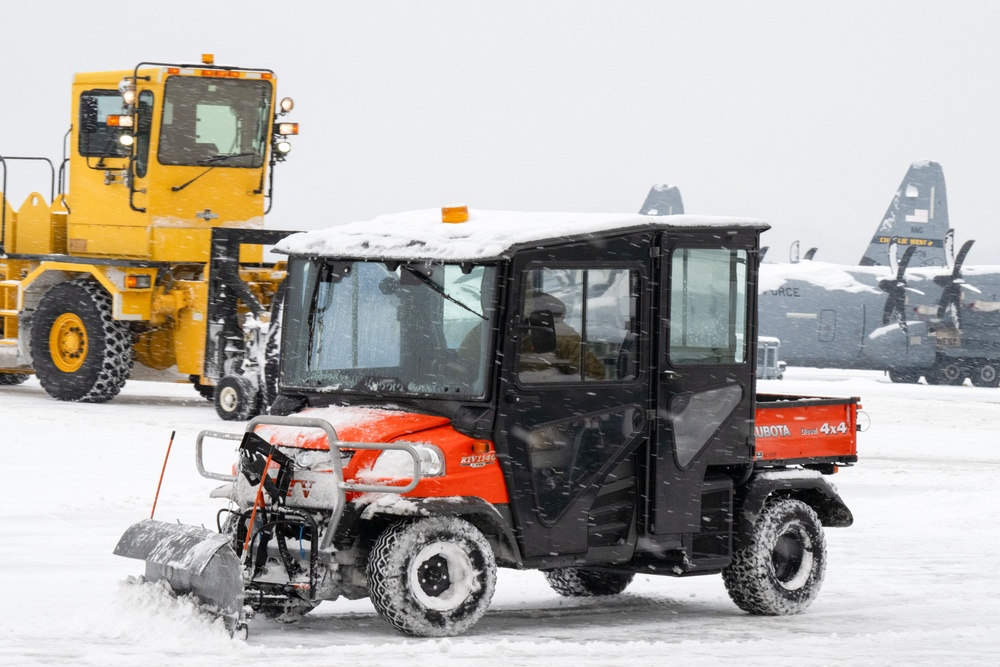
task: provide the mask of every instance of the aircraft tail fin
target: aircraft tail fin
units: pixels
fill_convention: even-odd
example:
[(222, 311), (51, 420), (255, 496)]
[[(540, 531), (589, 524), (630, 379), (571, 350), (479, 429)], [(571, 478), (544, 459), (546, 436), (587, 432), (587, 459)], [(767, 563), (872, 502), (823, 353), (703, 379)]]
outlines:
[(680, 192), (676, 186), (665, 184), (656, 184), (651, 188), (647, 197), (640, 210), (641, 215), (677, 215), (685, 213)]
[(909, 262), (913, 266), (948, 266), (948, 258), (946, 254), (945, 239), (949, 226), (945, 183), (941, 164), (930, 161), (922, 161), (911, 165), (860, 262), (862, 266), (881, 265), (890, 266), (889, 249), (895, 240), (899, 252), (904, 252), (909, 245), (916, 247)]

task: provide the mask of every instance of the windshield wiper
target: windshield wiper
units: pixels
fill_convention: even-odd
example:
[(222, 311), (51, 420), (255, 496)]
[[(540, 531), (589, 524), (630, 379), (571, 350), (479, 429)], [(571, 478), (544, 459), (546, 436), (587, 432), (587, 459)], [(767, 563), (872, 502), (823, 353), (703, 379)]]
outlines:
[(425, 274), (405, 264), (401, 267), (441, 296), (476, 316), (485, 321), (489, 319), (484, 314), (478, 313), (453, 297), (446, 293), (444, 289)]
[(222, 165), (215, 163), (220, 163), (229, 159), (233, 159), (242, 157), (255, 156), (257, 152), (251, 151), (232, 154), (223, 154), (209, 157), (198, 162), (196, 165), (201, 166), (211, 165), (204, 171), (182, 185), (171, 187), (172, 191), (177, 192), (182, 190), (212, 170)]

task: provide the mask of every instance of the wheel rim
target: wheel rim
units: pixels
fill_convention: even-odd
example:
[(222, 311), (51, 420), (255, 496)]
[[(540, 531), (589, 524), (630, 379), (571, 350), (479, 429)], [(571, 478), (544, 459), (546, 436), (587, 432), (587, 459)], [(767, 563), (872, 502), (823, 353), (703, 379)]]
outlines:
[(83, 365), (88, 351), (88, 338), (85, 326), (79, 316), (74, 313), (62, 313), (53, 323), (49, 336), (49, 347), (50, 357), (57, 368), (62, 372), (71, 373), (78, 371)]
[(993, 383), (997, 378), (997, 370), (992, 364), (985, 364), (980, 369), (980, 379), (985, 384)]
[(452, 611), (464, 604), (479, 588), (476, 570), (470, 557), (461, 546), (448, 542), (438, 542), (426, 546), (420, 550), (410, 563), (409, 570), (410, 587), (416, 600), (429, 609), (437, 611)]
[(777, 538), (771, 553), (772, 564), (775, 577), (780, 586), (787, 590), (797, 590), (803, 587), (807, 582), (813, 566), (813, 559), (810, 540), (808, 534), (799, 526), (792, 526)]
[(238, 392), (234, 388), (227, 386), (218, 389), (218, 401), (221, 408), (227, 412), (234, 412), (237, 408), (239, 404), (239, 397)]
[(962, 373), (961, 369), (956, 364), (949, 364), (943, 367), (942, 372), (943, 377), (950, 383), (955, 382), (961, 379)]

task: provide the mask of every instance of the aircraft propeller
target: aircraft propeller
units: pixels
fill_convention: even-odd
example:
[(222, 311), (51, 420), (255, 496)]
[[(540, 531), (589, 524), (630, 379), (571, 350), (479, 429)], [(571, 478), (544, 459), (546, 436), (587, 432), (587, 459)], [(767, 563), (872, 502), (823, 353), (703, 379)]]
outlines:
[(897, 320), (904, 335), (908, 332), (906, 321), (905, 304), (905, 294), (907, 287), (905, 277), (905, 271), (916, 249), (914, 245), (908, 246), (901, 258), (897, 260), (896, 255), (897, 242), (894, 238), (889, 247), (890, 268), (896, 273), (894, 278), (883, 279), (879, 281), (879, 288), (886, 292), (887, 296), (883, 312), (883, 325), (888, 324), (894, 316)]
[(942, 292), (939, 301), (937, 312), (938, 319), (942, 319), (947, 314), (956, 328), (961, 329), (961, 289), (967, 289), (979, 293), (979, 289), (966, 283), (962, 276), (961, 269), (965, 259), (974, 242), (973, 240), (969, 240), (964, 243), (952, 264), (952, 270), (950, 275), (934, 276), (934, 282), (942, 288)]

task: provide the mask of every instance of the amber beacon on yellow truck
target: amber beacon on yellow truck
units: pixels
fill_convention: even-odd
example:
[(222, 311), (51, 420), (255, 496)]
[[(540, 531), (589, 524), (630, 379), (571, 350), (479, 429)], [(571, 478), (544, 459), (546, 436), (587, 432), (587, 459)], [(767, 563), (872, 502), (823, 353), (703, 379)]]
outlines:
[[(274, 164), (284, 160), (290, 148), (287, 137), (298, 133), (298, 125), (282, 119), (293, 106), (291, 98), (276, 99), (276, 77), (271, 70), (217, 65), (209, 54), (198, 64), (141, 63), (131, 70), (76, 74), (73, 85), (71, 126), (58, 169), (48, 158), (0, 156), (0, 385), (21, 383), (33, 372), (49, 395), (65, 401), (105, 402), (118, 394), (136, 364), (186, 375), (225, 419), (244, 419), (257, 413), (271, 396), (270, 368), (276, 364), (270, 315), (285, 274), (283, 264), (264, 264), (264, 248), (291, 232), (264, 229), (264, 216), (271, 207)], [(47, 162), (51, 172), (48, 199), (35, 191), (15, 210), (6, 198), (8, 170), (36, 165)]]

